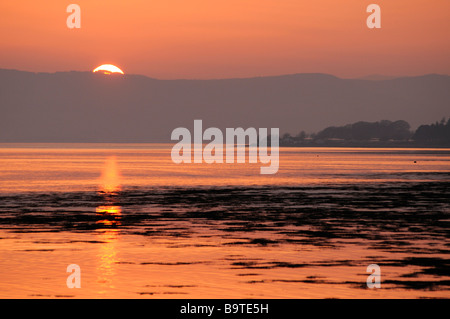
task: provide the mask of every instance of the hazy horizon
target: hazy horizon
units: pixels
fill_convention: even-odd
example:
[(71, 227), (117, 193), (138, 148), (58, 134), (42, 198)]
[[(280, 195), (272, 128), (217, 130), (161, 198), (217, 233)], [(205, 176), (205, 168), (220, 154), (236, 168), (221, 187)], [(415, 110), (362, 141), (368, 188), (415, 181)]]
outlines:
[(0, 142), (170, 142), (170, 133), (177, 127), (191, 127), (195, 119), (203, 119), (205, 128), (210, 127), (236, 127), (279, 128), (281, 133), (297, 134), (303, 131), (310, 133), (317, 132), (329, 126), (339, 126), (361, 121), (406, 120), (414, 130), (420, 125), (433, 123), (449, 116), (448, 107), (450, 100), (450, 77), (445, 75), (428, 75), (385, 80), (343, 79), (327, 74), (295, 74), (267, 77), (203, 80), (161, 80), (139, 75), (108, 75), (86, 72), (35, 73), (22, 71), (0, 69), (0, 100), (3, 115), (0, 119)]
[[(187, 77), (181, 78), (174, 77), (170, 78), (156, 77), (150, 74), (136, 73), (127, 73), (125, 68), (123, 70), (125, 74), (121, 76), (143, 76), (151, 79), (160, 80), (200, 80), (198, 81), (206, 80), (222, 80), (245, 79), (249, 79), (265, 77), (278, 77), (294, 75), (300, 75), (319, 74), (332, 76), (344, 80), (369, 80), (376, 81), (403, 78), (419, 77), (431, 75), (446, 76), (450, 76), (450, 74), (432, 72), (428, 73), (395, 75), (374, 73), (362, 75), (361, 76), (349, 77), (340, 76), (335, 74), (324, 72), (298, 72), (270, 74), (260, 74), (240, 76), (201, 78), (192, 77), (192, 78)], [(76, 70), (59, 70), (45, 71), (41, 70), (35, 71), (16, 68), (0, 67), (0, 70), (26, 72), (38, 74), (45, 74), (68, 73), (74, 72), (85, 73), (93, 73), (92, 70), (97, 66), (93, 66), (91, 70), (84, 70), (80, 69)]]

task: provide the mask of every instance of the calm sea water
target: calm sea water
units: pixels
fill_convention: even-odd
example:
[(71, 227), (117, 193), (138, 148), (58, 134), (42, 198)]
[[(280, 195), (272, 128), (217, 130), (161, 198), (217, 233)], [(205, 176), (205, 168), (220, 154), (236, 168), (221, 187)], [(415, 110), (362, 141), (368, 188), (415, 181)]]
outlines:
[[(450, 149), (414, 149), (282, 148), (280, 152), (280, 169), (276, 175), (259, 175), (260, 164), (173, 164), (168, 144), (0, 144), (0, 297), (41, 298), (304, 298), (417, 298), (450, 297), (450, 202)], [(81, 266), (81, 289), (68, 289), (66, 268), (70, 263)], [(381, 289), (368, 289), (366, 267), (377, 263), (381, 268)]]

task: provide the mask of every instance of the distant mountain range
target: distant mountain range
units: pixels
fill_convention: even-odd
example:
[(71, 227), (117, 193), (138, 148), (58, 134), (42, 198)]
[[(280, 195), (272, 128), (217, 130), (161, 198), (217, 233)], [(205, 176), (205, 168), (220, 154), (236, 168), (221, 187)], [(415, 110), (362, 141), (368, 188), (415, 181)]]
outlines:
[(404, 120), (410, 123), (413, 129), (424, 123), (431, 123), (450, 114), (450, 76), (433, 74), (413, 77), (364, 79), (342, 79), (326, 74), (304, 74), (236, 79), (208, 80), (159, 80), (139, 75), (107, 75), (82, 72), (37, 73), (0, 69), (0, 142), (170, 142), (171, 131), (178, 127), (186, 127), (192, 130), (194, 119), (202, 119), (205, 127), (218, 127), (223, 130), (227, 127), (279, 127), (280, 133), (315, 132), (327, 126), (337, 126), (357, 121)]
[(393, 76), (381, 75), (377, 74), (373, 74), (371, 75), (370, 75), (358, 78), (358, 79), (367, 80), (377, 81), (384, 80), (391, 80), (399, 77)]

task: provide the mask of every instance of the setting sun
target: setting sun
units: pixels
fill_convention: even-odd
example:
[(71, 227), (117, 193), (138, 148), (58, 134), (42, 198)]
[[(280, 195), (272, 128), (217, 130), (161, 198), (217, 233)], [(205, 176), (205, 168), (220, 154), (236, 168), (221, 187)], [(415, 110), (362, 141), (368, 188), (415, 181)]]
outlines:
[(124, 74), (124, 72), (119, 68), (118, 67), (111, 64), (103, 64), (93, 70), (94, 73), (98, 72), (102, 72), (104, 74), (108, 74), (117, 73)]

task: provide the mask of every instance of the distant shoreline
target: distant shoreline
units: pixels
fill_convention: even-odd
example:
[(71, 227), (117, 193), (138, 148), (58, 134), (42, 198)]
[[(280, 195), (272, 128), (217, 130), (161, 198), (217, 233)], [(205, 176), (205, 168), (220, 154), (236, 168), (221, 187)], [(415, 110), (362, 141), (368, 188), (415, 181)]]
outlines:
[(324, 144), (316, 145), (286, 145), (280, 144), (280, 147), (294, 147), (303, 148), (307, 147), (316, 148), (402, 148), (406, 149), (415, 148), (422, 148), (426, 149), (441, 148), (443, 149), (450, 148), (450, 145), (429, 145), (413, 144), (395, 145), (389, 144), (373, 145), (345, 144), (338, 145), (332, 144), (328, 144)]
[[(125, 142), (0, 142), (0, 149), (8, 148), (9, 149), (32, 148), (51, 149), (65, 148), (69, 149), (76, 148), (101, 149), (118, 149), (122, 147), (127, 148), (158, 148), (171, 149), (174, 143), (150, 142), (141, 142), (137, 143)], [(327, 144), (313, 145), (286, 145), (280, 144), (280, 147), (287, 148), (333, 148), (338, 149), (338, 148), (371, 149), (419, 149), (450, 149), (450, 145), (418, 145), (414, 144), (404, 145), (353, 145), (348, 144), (338, 145)], [(246, 145), (247, 148), (251, 146)], [(207, 145), (206, 142), (203, 146)]]

